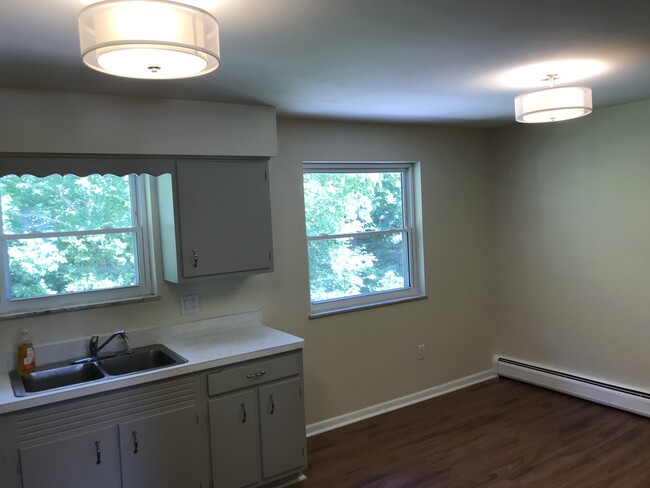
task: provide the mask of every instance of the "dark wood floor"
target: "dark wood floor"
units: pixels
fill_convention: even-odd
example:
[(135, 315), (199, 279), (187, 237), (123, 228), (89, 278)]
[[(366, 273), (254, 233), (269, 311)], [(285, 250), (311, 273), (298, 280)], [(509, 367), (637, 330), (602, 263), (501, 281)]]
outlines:
[(293, 486), (300, 488), (344, 488), (367, 487), (378, 488), (463, 487), (640, 488), (650, 488), (650, 420), (645, 418), (511, 380), (497, 379), (313, 437), (308, 440), (309, 466), (307, 480)]

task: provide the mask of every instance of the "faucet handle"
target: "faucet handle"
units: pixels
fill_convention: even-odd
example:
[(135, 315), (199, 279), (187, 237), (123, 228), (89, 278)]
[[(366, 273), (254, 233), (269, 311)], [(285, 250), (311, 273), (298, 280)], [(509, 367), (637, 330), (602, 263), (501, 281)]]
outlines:
[(97, 354), (98, 346), (99, 336), (95, 335), (91, 337), (89, 344), (89, 352), (91, 357), (93, 357)]

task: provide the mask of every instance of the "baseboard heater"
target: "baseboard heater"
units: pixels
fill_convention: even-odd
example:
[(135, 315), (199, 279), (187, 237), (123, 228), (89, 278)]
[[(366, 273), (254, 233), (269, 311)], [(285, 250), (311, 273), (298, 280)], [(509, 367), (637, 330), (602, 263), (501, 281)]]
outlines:
[(650, 417), (650, 393), (620, 386), (540, 366), (502, 357), (497, 355), (494, 362), (497, 375), (537, 385), (588, 400), (637, 414)]

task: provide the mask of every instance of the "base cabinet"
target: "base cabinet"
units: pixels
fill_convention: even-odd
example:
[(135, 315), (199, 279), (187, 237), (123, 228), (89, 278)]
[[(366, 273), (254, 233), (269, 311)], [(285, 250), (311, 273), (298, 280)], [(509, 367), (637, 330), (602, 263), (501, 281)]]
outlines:
[(282, 486), (299, 478), (306, 465), (306, 447), (301, 350), (235, 364), (205, 373), (196, 373), (31, 409), (0, 416), (0, 488), (212, 488), (234, 488)]
[(20, 449), (20, 458), (23, 488), (68, 487), (92, 486), (99, 488), (114, 488), (120, 486), (120, 461), (117, 429), (108, 427), (62, 439), (44, 443)]
[(300, 378), (294, 378), (259, 388), (260, 408), (260, 418), (262, 453), (262, 473), (264, 479), (272, 478), (287, 472), (301, 468), (305, 461), (305, 430), (303, 408), (302, 386)]
[(212, 464), (215, 486), (222, 488), (239, 488), (272, 485), (276, 481), (298, 474), (306, 467), (306, 442), (300, 353), (296, 353), (247, 363), (213, 373), (208, 375), (208, 391), (215, 396), (208, 401)]
[(261, 479), (260, 464), (259, 431), (257, 394), (254, 390), (248, 390), (208, 401), (210, 424), (211, 449), (213, 472), (213, 476), (219, 486), (223, 488), (229, 488), (253, 486)]
[(148, 486), (159, 488), (177, 488), (186, 486), (200, 488), (201, 484), (199, 458), (195, 450), (200, 444), (199, 417), (196, 407), (187, 407), (180, 410), (118, 424), (123, 488), (140, 488)]
[(8, 457), (9, 448), (7, 420), (6, 417), (0, 416), (0, 487), (9, 486), (8, 461)]
[(95, 488), (208, 488), (210, 478), (207, 452), (209, 445), (203, 411), (198, 406), (200, 378), (195, 375), (130, 388), (120, 391), (33, 409), (11, 417), (15, 434), (20, 467), (19, 480), (8, 487), (37, 488), (85, 488), (91, 486)]

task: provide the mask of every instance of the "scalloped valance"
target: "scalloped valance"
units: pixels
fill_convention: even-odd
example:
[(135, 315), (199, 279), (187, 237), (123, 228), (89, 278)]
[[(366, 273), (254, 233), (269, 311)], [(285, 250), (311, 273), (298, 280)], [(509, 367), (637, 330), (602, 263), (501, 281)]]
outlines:
[(195, 157), (149, 156), (108, 155), (66, 155), (58, 154), (54, 155), (34, 154), (0, 153), (0, 176), (13, 175), (21, 176), (26, 174), (43, 177), (53, 174), (73, 174), (79, 176), (87, 176), (93, 174), (110, 174), (121, 176), (132, 174), (148, 174), (154, 176), (173, 172), (177, 161), (184, 159), (203, 159)]

